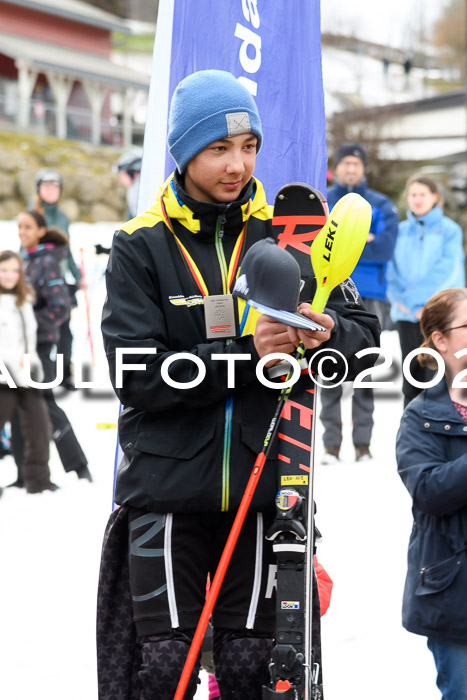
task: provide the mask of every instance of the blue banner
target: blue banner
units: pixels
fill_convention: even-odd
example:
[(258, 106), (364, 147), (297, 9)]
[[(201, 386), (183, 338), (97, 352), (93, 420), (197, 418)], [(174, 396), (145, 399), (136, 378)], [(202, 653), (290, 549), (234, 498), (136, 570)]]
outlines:
[[(320, 0), (179, 0), (175, 0), (173, 8), (172, 47), (170, 66), (169, 100), (179, 80), (194, 71), (211, 68), (223, 69), (231, 72), (246, 86), (255, 97), (263, 124), (264, 144), (258, 156), (255, 174), (265, 185), (268, 201), (272, 202), (278, 189), (290, 181), (303, 181), (325, 192), (327, 159), (325, 140), (324, 98), (322, 80), (320, 30)], [(173, 161), (167, 156), (166, 175), (174, 168)]]
[(170, 99), (178, 82), (187, 75), (197, 70), (213, 68), (228, 70), (247, 87), (256, 99), (263, 125), (264, 144), (258, 156), (255, 174), (264, 184), (268, 199), (272, 203), (279, 188), (288, 182), (304, 181), (325, 193), (327, 160), (325, 138), (324, 98), (322, 80), (320, 33), (320, 0), (160, 0), (157, 21), (139, 197), (138, 211), (142, 212), (153, 203), (156, 189), (175, 166), (166, 149), (167, 118)]
[[(138, 214), (142, 213), (153, 204), (157, 188), (175, 167), (166, 149), (168, 110), (173, 91), (181, 79), (195, 71), (210, 68), (228, 70), (246, 86), (256, 99), (262, 121), (264, 139), (254, 174), (263, 182), (269, 203), (273, 203), (277, 191), (288, 182), (303, 181), (325, 193), (327, 160), (325, 138), (324, 100), (322, 80), (320, 35), (320, 0), (159, 0), (159, 4), (148, 105), (138, 203)], [(115, 466), (121, 461), (122, 453), (118, 445)]]

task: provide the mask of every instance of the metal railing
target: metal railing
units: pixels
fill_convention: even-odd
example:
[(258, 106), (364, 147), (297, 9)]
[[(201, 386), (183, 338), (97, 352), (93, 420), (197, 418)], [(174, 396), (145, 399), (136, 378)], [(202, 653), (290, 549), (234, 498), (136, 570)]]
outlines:
[[(31, 98), (29, 108), (29, 126), (25, 131), (44, 136), (56, 137), (56, 107), (54, 103), (44, 101), (36, 98)], [(66, 112), (67, 139), (79, 141), (92, 142), (92, 117), (91, 110), (87, 108), (68, 106)], [(8, 95), (3, 91), (0, 83), (0, 129), (9, 130), (17, 130), (17, 117), (19, 109), (19, 99), (13, 95)], [(102, 119), (100, 124), (101, 144), (110, 145), (117, 147), (123, 147), (123, 126), (115, 116), (108, 119)], [(132, 124), (132, 143), (136, 145), (142, 144), (144, 131), (144, 126), (137, 124)]]

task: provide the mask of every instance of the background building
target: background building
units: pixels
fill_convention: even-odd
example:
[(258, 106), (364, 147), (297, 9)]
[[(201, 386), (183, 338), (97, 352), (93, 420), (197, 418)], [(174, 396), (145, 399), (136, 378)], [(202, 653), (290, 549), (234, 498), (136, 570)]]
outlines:
[[(133, 121), (133, 108), (138, 91), (147, 93), (149, 80), (147, 76), (111, 60), (112, 46), (112, 32), (129, 32), (128, 23), (119, 17), (80, 0), (0, 0), (0, 128), (12, 128), (52, 135), (62, 139), (70, 138), (89, 141), (95, 144), (104, 143), (127, 146), (142, 139)], [(112, 114), (111, 101), (112, 92), (120, 95), (121, 113)]]

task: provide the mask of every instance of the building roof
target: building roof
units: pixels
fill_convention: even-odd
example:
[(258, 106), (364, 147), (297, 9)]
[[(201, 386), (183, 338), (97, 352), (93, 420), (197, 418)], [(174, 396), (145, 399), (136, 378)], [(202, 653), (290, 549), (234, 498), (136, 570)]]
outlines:
[(3, 0), (10, 4), (23, 7), (50, 15), (62, 17), (70, 20), (114, 31), (129, 32), (128, 23), (119, 17), (80, 0)]
[(99, 81), (118, 87), (130, 87), (147, 90), (149, 83), (149, 77), (124, 66), (117, 65), (104, 57), (32, 39), (0, 32), (0, 53), (10, 57), (15, 60), (23, 60), (42, 73), (51, 70), (81, 80), (85, 79)]

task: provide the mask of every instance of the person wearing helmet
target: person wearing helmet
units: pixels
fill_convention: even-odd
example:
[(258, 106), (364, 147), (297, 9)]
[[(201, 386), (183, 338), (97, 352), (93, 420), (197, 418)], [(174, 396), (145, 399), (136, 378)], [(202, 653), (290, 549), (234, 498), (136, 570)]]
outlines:
[[(142, 155), (138, 152), (130, 152), (122, 155), (113, 170), (119, 174), (120, 183), (126, 188), (126, 199), (127, 203), (126, 218), (129, 220), (137, 216), (137, 209), (139, 186), (140, 175), (142, 163)], [(109, 256), (111, 248), (99, 244), (95, 244), (95, 251), (97, 255), (105, 254)]]
[(142, 161), (142, 155), (138, 152), (131, 152), (123, 155), (117, 163), (117, 169), (121, 183), (126, 189), (127, 211), (127, 218), (132, 220), (137, 214), (137, 210), (139, 183)]
[[(32, 207), (43, 215), (49, 227), (54, 227), (63, 231), (70, 238), (68, 217), (58, 204), (63, 188), (63, 180), (61, 175), (58, 171), (48, 168), (44, 168), (38, 171), (35, 178), (36, 196)], [(57, 347), (57, 352), (63, 355), (64, 371), (63, 387), (67, 390), (71, 391), (75, 389), (72, 368), (72, 346), (73, 338), (70, 327), (70, 317), (61, 324), (60, 335)], [(72, 308), (77, 306), (76, 293), (78, 289), (84, 288), (85, 284), (80, 271), (74, 259), (69, 244), (67, 254), (61, 264), (62, 275), (65, 280), (70, 297)]]
[[(35, 209), (39, 210), (46, 219), (48, 226), (52, 226), (58, 228), (64, 232), (69, 236), (69, 219), (63, 210), (59, 207), (58, 202), (61, 196), (63, 188), (63, 179), (60, 173), (53, 169), (43, 168), (36, 173), (35, 180), (35, 187), (36, 195), (32, 203)], [(76, 267), (76, 272), (79, 280), (80, 276), (79, 271)]]

